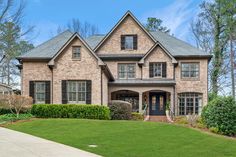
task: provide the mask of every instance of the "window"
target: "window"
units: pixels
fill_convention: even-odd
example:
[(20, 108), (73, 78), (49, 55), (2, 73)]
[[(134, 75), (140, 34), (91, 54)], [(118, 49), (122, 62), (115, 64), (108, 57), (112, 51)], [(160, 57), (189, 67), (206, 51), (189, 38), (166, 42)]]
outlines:
[(199, 63), (182, 63), (181, 66), (181, 77), (184, 78), (198, 78), (199, 76)]
[(68, 103), (87, 104), (86, 103), (86, 81), (67, 81), (67, 87)]
[(121, 35), (121, 50), (136, 50), (137, 48), (137, 35)]
[(155, 63), (150, 63), (150, 67), (149, 65), (150, 71), (150, 77), (166, 77), (166, 63), (164, 62), (157, 62)]
[(121, 79), (131, 79), (135, 78), (135, 64), (118, 64), (118, 78)]
[(202, 113), (201, 112), (202, 96), (202, 94), (196, 93), (182, 93), (178, 95), (179, 105), (179, 115), (198, 114)]
[(35, 103), (38, 104), (44, 104), (46, 99), (46, 86), (45, 82), (35, 82)]
[(72, 58), (75, 59), (80, 59), (81, 55), (81, 47), (79, 46), (73, 46), (72, 49)]

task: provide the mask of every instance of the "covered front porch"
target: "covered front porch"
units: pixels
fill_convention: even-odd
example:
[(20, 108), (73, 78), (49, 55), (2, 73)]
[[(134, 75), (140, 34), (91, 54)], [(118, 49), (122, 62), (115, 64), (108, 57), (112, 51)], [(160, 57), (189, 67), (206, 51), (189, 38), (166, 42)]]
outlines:
[(146, 115), (157, 116), (165, 116), (165, 114), (167, 103), (169, 103), (170, 109), (172, 111), (174, 111), (174, 89), (172, 86), (168, 87), (120, 87), (116, 86), (114, 87), (110, 87), (109, 90), (109, 101), (114, 100), (121, 100), (129, 102), (132, 104), (132, 111), (134, 112), (138, 112)]

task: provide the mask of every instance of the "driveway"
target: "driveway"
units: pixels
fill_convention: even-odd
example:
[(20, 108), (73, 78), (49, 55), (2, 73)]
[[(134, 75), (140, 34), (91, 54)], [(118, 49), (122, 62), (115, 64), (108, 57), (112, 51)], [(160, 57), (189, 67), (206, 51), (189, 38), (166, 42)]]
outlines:
[(54, 142), (40, 138), (34, 136), (19, 132), (4, 128), (0, 127), (0, 157), (99, 157), (99, 155), (97, 155), (81, 150), (68, 146)]

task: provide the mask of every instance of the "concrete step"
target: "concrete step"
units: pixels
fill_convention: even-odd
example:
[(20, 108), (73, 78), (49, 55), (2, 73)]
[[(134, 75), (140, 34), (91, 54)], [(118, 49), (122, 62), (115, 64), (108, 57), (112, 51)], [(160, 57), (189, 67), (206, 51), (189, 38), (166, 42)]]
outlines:
[(158, 122), (169, 122), (166, 116), (149, 116), (149, 121)]

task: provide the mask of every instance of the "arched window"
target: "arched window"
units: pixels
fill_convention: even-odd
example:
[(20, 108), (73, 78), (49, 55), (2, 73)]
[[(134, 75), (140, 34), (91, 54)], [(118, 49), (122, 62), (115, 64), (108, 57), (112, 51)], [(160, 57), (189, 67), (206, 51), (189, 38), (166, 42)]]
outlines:
[(197, 114), (199, 114), (201, 113), (202, 101), (202, 95), (201, 93), (185, 92), (187, 93), (182, 93), (178, 94), (178, 102), (179, 108), (178, 106), (179, 111), (179, 115)]

